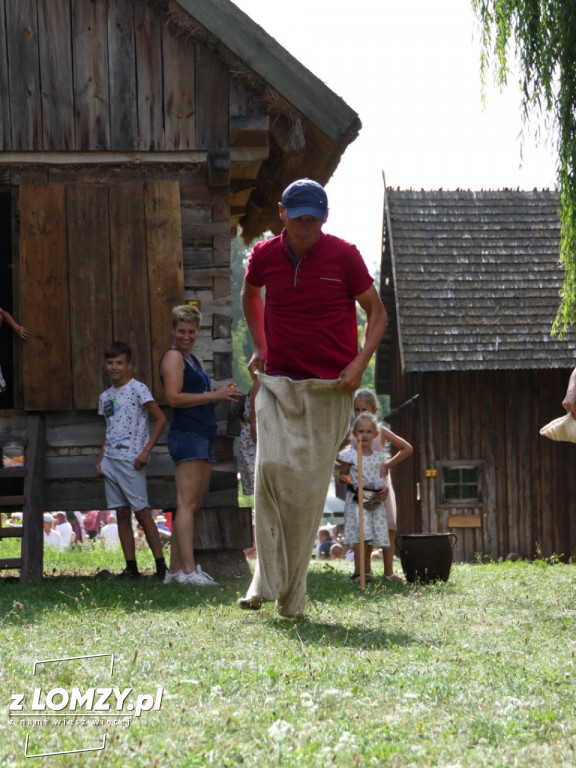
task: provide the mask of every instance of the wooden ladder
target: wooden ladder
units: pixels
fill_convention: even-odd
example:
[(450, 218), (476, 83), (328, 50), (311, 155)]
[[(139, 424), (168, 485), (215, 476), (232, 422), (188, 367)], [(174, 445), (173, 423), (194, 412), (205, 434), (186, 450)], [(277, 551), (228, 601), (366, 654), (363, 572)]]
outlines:
[(0, 540), (6, 538), (21, 538), (20, 557), (12, 558), (0, 558), (0, 569), (19, 569), (21, 582), (41, 582), (43, 571), (43, 494), (45, 439), (45, 420), (42, 413), (28, 413), (26, 417), (26, 437), (17, 439), (9, 435), (0, 435), (0, 446), (12, 442), (23, 443), (25, 463), (23, 467), (0, 467), (0, 513), (22, 512), (22, 525), (11, 527), (3, 525), (3, 518), (0, 514)]

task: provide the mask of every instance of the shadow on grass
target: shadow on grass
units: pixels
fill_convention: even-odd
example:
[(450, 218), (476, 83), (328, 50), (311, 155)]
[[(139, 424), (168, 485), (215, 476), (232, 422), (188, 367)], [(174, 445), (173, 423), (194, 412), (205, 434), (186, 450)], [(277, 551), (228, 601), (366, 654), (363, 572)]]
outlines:
[(0, 578), (0, 612), (6, 612), (19, 603), (19, 617), (32, 621), (39, 612), (58, 609), (75, 613), (89, 610), (174, 612), (188, 608), (197, 610), (200, 606), (229, 605), (237, 600), (238, 586), (237, 582), (227, 582), (215, 587), (196, 589), (187, 585), (174, 584), (164, 585), (155, 575), (143, 576), (136, 580), (119, 579), (114, 576), (75, 575), (71, 576), (55, 575), (45, 577), (39, 584), (20, 584), (17, 579)]
[(348, 573), (335, 569), (327, 564), (323, 569), (312, 570), (308, 573), (307, 588), (309, 600), (314, 600), (324, 603), (337, 603), (344, 599), (368, 599), (372, 602), (380, 602), (401, 597), (412, 598), (416, 595), (420, 598), (432, 597), (437, 598), (438, 594), (452, 594), (456, 589), (454, 581), (418, 582), (386, 583), (381, 575), (376, 575), (371, 583), (367, 583), (363, 591), (359, 585), (351, 581)]
[(271, 626), (280, 633), (293, 638), (297, 642), (301, 644), (329, 647), (352, 647), (365, 650), (369, 649), (412, 646), (417, 641), (409, 634), (401, 632), (389, 632), (382, 628), (373, 628), (361, 626), (357, 623), (345, 623), (318, 621), (311, 614), (300, 619), (290, 620), (276, 620), (271, 622)]
[[(204, 608), (234, 608), (240, 617), (248, 615), (236, 608), (236, 599), (244, 593), (249, 584), (250, 578), (222, 581), (220, 586), (200, 589), (178, 584), (165, 585), (153, 575), (145, 575), (135, 581), (115, 578), (114, 574), (61, 574), (47, 575), (39, 584), (20, 584), (18, 577), (0, 576), (0, 612), (6, 616), (16, 611), (19, 619), (34, 622), (45, 611), (65, 611), (76, 614), (85, 611), (137, 612), (146, 611), (167, 613)], [(359, 601), (365, 603), (367, 611), (378, 607), (385, 612), (394, 608), (385, 604), (399, 598), (410, 598), (417, 594), (420, 600), (428, 594), (437, 596), (439, 590), (451, 590), (450, 585), (445, 583), (426, 585), (398, 584), (383, 584), (380, 576), (363, 591), (349, 580), (347, 572), (329, 568), (312, 570), (308, 573), (308, 601), (306, 618), (298, 621), (309, 640), (321, 641), (323, 636), (328, 644), (353, 643), (368, 647), (376, 645), (404, 645), (412, 641), (408, 635), (391, 635), (383, 631), (363, 628), (336, 622), (325, 622), (325, 611), (331, 608), (335, 616), (346, 615), (352, 604), (357, 611)], [(261, 615), (267, 620), (276, 621), (277, 615), (273, 607), (268, 603)]]

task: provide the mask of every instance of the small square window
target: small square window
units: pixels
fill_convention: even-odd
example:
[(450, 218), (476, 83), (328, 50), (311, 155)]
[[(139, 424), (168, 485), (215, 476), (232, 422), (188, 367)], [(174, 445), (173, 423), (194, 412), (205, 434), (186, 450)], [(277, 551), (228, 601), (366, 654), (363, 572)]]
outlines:
[(482, 504), (483, 468), (483, 462), (458, 462), (438, 462), (440, 481), (440, 504), (447, 506), (477, 506)]

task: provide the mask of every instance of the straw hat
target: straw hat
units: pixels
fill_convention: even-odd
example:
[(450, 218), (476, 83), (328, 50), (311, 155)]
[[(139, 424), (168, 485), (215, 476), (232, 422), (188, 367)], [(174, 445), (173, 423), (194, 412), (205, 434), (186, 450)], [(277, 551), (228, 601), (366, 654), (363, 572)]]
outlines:
[(565, 416), (557, 418), (545, 426), (540, 430), (540, 434), (553, 440), (562, 441), (566, 441), (576, 443), (576, 421), (571, 414), (566, 414)]

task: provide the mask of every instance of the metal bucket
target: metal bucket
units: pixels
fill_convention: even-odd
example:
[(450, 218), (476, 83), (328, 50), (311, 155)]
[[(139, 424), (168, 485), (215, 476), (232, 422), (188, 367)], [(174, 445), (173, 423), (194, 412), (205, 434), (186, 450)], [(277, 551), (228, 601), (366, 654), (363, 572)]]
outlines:
[(426, 583), (438, 580), (447, 581), (449, 577), (452, 563), (452, 550), (457, 540), (455, 533), (424, 533), (422, 534), (397, 534), (395, 543), (399, 552), (403, 571), (408, 582), (414, 583), (417, 581)]

